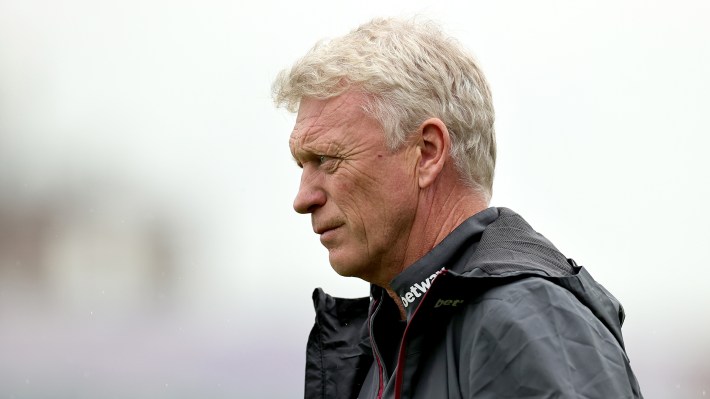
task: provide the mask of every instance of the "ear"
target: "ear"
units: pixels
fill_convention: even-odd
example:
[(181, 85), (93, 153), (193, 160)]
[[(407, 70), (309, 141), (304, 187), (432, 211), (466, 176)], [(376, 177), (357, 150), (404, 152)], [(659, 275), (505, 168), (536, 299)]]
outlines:
[(449, 153), (451, 144), (448, 130), (443, 122), (437, 118), (430, 118), (423, 122), (420, 127), (421, 137), (418, 144), (421, 157), (418, 166), (418, 182), (420, 188), (425, 188), (433, 184), (442, 171), (445, 164), (449, 158)]

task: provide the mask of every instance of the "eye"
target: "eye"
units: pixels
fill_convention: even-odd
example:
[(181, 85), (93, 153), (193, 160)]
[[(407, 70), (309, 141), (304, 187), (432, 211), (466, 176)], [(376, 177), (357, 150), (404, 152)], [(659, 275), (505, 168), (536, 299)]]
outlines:
[(332, 156), (324, 155), (318, 155), (317, 159), (318, 165), (322, 167), (326, 170), (331, 172), (335, 170), (337, 168), (338, 162), (337, 164), (338, 158)]
[(321, 165), (329, 163), (334, 161), (338, 158), (332, 156), (324, 155), (319, 155), (318, 158), (318, 163)]

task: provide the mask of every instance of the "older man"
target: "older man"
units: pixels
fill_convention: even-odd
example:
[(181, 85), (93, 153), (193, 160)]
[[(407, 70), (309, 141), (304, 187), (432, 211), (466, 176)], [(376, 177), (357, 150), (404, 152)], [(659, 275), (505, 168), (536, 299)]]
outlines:
[(291, 153), (302, 171), (301, 184), (293, 205), (297, 212), (311, 215), (313, 229), (328, 250), (331, 265), (340, 275), (358, 277), (372, 284), (369, 299), (334, 299), (319, 289), (315, 291), (316, 323), (308, 339), (305, 398), (641, 398), (641, 394), (624, 349), (621, 331), (623, 311), (619, 303), (583, 269), (562, 254), (515, 213), (507, 209), (489, 207), (495, 162), (494, 115), (489, 88), (474, 59), (430, 22), (375, 19), (343, 37), (316, 46), (290, 69), (281, 73), (274, 85), (275, 102), (299, 113), (290, 140)]

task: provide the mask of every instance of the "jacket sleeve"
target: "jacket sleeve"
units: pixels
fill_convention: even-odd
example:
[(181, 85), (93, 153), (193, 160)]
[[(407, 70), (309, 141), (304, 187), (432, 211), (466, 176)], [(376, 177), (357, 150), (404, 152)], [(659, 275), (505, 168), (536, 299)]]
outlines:
[(528, 278), (510, 284), (492, 289), (477, 300), (463, 320), (460, 376), (461, 390), (465, 398), (631, 398), (641, 397), (624, 350), (601, 321), (567, 290), (541, 278)]
[(313, 298), (316, 315), (315, 323), (309, 336), (306, 353), (305, 398), (351, 399), (356, 397), (372, 362), (371, 349), (367, 338), (366, 321), (369, 302), (369, 298), (345, 299), (332, 297), (317, 288), (313, 294)]

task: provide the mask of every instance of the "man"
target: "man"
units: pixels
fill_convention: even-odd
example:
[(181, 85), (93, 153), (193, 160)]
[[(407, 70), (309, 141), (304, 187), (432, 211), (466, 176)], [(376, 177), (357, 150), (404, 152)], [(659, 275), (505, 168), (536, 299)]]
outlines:
[(626, 356), (621, 333), (623, 311), (619, 303), (583, 269), (562, 254), (512, 210), (489, 207), (495, 162), (494, 115), (489, 87), (472, 57), (428, 22), (375, 19), (343, 37), (318, 45), (273, 83), (276, 103), (298, 113), (289, 146), (303, 176), (294, 204), (295, 211), (311, 215), (313, 229), (328, 250), (331, 265), (340, 275), (358, 277), (371, 283), (371, 297), (360, 299), (338, 299), (316, 290), (313, 297), (317, 315), (307, 348), (306, 398), (641, 398), (641, 393)]

